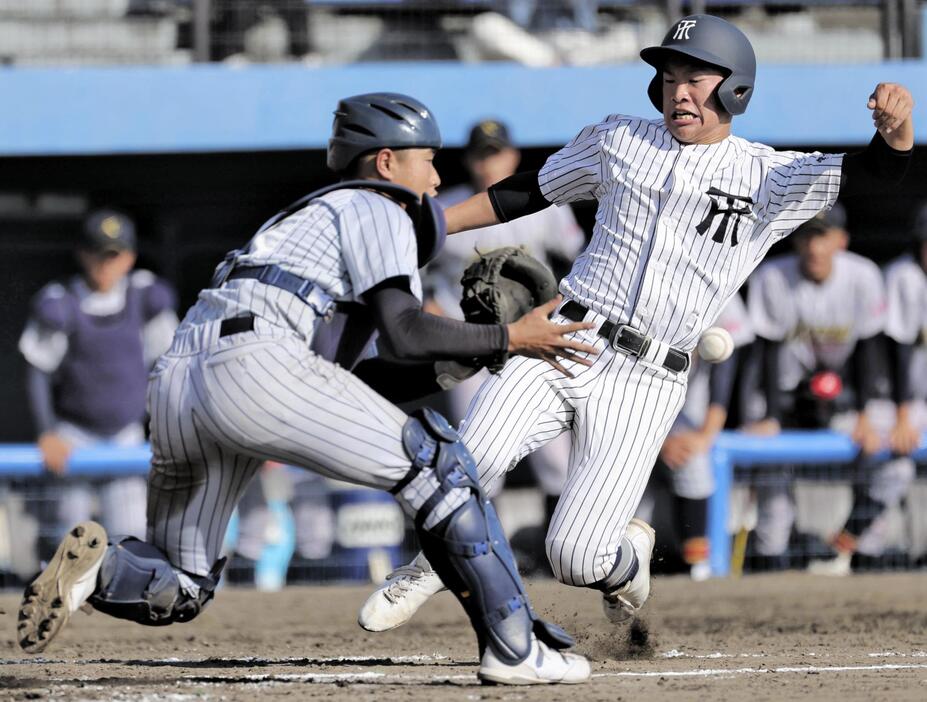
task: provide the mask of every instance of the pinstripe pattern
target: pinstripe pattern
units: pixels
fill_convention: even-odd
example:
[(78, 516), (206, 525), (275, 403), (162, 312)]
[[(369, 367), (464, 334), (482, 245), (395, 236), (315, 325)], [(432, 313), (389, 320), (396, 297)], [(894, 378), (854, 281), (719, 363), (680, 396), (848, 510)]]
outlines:
[(251, 332), (219, 340), (211, 348), (193, 353), (175, 340), (174, 349), (161, 359), (149, 387), (154, 455), (149, 481), (148, 540), (166, 552), (173, 565), (191, 573), (204, 576), (216, 560), (231, 513), (263, 459), (274, 460), (308, 468), (326, 476), (379, 488), (390, 488), (410, 470), (401, 441), (401, 430), (407, 416), (348, 372), (316, 356), (296, 336), (268, 339)]
[[(397, 276), (409, 276), (412, 293), (421, 300), (421, 284), (417, 264), (417, 244), (412, 222), (399, 205), (383, 196), (367, 190), (335, 190), (313, 201), (306, 207), (254, 236), (235, 261), (242, 266), (277, 265), (302, 278), (313, 281), (337, 301), (360, 302), (362, 293), (384, 279)], [(203, 290), (183, 322), (190, 324), (250, 314), (263, 318), (276, 325), (288, 327), (309, 338), (316, 318), (311, 308), (291, 293), (248, 279), (230, 281), (220, 288)]]
[[(322, 323), (309, 306), (288, 292), (251, 280), (233, 280), (216, 289), (203, 290), (176, 333), (170, 350), (158, 361), (151, 375), (148, 393), (153, 459), (149, 481), (148, 540), (166, 553), (172, 565), (194, 575), (206, 575), (217, 560), (230, 515), (262, 462), (267, 459), (300, 466), (330, 477), (376, 488), (390, 488), (406, 475), (410, 466), (401, 438), (406, 415), (345, 370), (312, 351), (310, 346)], [(416, 241), (411, 220), (394, 201), (365, 190), (343, 190), (330, 193), (257, 235), (237, 254), (237, 263), (244, 266), (275, 264), (322, 287), (335, 300), (359, 302), (362, 293), (388, 277), (409, 276), (413, 293), (421, 297)], [(254, 330), (219, 338), (220, 320), (250, 314), (255, 316)], [(339, 332), (331, 322), (318, 335), (337, 347)], [(417, 496), (410, 494), (403, 507), (412, 509)]]
[[(596, 336), (595, 344), (601, 353), (592, 367), (573, 365), (574, 379), (565, 378), (542, 361), (520, 357), (510, 361), (499, 375), (490, 377), (474, 399), (462, 428), (463, 439), (476, 460), (482, 484), (490, 490), (493, 483), (524, 456), (565, 431), (571, 431), (573, 444), (567, 480), (546, 537), (547, 553), (557, 578), (571, 585), (587, 585), (604, 579), (613, 567), (621, 538), (639, 501), (659, 449), (684, 398), (686, 383), (667, 371), (606, 349), (604, 342)], [(589, 335), (583, 340), (594, 343)]]
[[(690, 351), (772, 244), (835, 202), (839, 189), (842, 154), (782, 152), (732, 136), (712, 145), (682, 145), (673, 138), (662, 122), (617, 115), (584, 129), (573, 141), (552, 156), (538, 174), (543, 196), (556, 204), (596, 198), (599, 202), (592, 239), (560, 286), (563, 293), (612, 320), (622, 320), (675, 347)], [(736, 218), (738, 244), (731, 245), (734, 223), (728, 223), (723, 243), (695, 231), (720, 198), (707, 194), (710, 188), (752, 199), (751, 211)], [(721, 222), (720, 216), (711, 221), (712, 232)]]
[[(599, 203), (591, 241), (560, 285), (561, 293), (591, 309), (588, 321), (628, 323), (665, 344), (690, 351), (773, 244), (820, 211), (832, 207), (839, 191), (842, 156), (778, 151), (733, 136), (712, 145), (682, 145), (673, 138), (662, 122), (616, 115), (583, 129), (572, 142), (550, 157), (538, 175), (544, 197), (555, 204), (594, 199)], [(612, 572), (628, 522), (636, 509), (661, 446), (685, 400), (686, 378), (611, 350), (598, 336), (586, 335), (602, 351), (591, 368), (576, 366), (574, 379), (564, 378), (544, 362), (525, 358), (511, 360), (500, 374), (487, 380), (471, 404), (461, 431), (488, 489), (523, 456), (568, 430), (573, 442), (566, 484), (546, 536), (547, 553), (556, 576), (565, 583), (582, 586), (601, 582)]]

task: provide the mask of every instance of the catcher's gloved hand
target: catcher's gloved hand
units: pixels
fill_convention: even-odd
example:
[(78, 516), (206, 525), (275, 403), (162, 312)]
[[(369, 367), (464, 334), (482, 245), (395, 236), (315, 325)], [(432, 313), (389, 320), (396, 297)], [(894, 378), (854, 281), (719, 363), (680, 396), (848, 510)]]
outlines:
[[(557, 282), (549, 268), (520, 248), (514, 247), (503, 247), (484, 254), (466, 269), (461, 280), (463, 295), (460, 305), (467, 322), (485, 324), (508, 324), (517, 320), (532, 309), (549, 301), (557, 294)], [(504, 365), (507, 353), (491, 360), (487, 365), (491, 372), (498, 372)]]
[(552, 322), (549, 318), (561, 300), (556, 294), (556, 281), (548, 269), (521, 249), (506, 247), (485, 254), (465, 271), (462, 281), (464, 291), (461, 307), (468, 322), (506, 324), (510, 340), (508, 350), (491, 359), (474, 359), (472, 365), (478, 367), (485, 365), (493, 372), (501, 370), (509, 353), (542, 359), (569, 377), (573, 376), (559, 361), (564, 358), (586, 366), (593, 364), (590, 359), (576, 354), (596, 355), (595, 347), (570, 336), (577, 331), (594, 327), (588, 323), (573, 323), (565, 324)]

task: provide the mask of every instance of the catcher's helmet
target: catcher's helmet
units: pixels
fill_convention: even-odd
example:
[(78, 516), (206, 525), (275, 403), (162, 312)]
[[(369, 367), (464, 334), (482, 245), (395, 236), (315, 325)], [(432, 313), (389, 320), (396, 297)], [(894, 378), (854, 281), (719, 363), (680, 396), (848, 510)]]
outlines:
[(661, 74), (665, 61), (674, 55), (683, 55), (722, 69), (728, 74), (717, 89), (718, 98), (724, 110), (733, 115), (743, 114), (752, 95), (755, 82), (756, 62), (754, 51), (747, 37), (734, 25), (720, 18), (707, 15), (692, 15), (679, 20), (666, 34), (661, 46), (644, 48), (640, 54), (642, 59), (657, 69), (657, 74), (648, 86), (648, 95), (656, 108), (662, 113), (662, 95)]
[(425, 105), (411, 97), (396, 93), (369, 93), (342, 99), (337, 106), (327, 153), (327, 164), (330, 169), (338, 173), (345, 171), (355, 159), (363, 153), (382, 148), (440, 148), (442, 144), (441, 136), (435, 118)]

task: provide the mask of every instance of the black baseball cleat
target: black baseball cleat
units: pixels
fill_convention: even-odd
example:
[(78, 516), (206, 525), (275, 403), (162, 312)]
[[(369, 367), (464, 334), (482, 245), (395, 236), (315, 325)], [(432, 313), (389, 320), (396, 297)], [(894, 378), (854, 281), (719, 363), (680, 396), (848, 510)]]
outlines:
[(71, 615), (79, 609), (93, 593), (96, 587), (97, 576), (107, 549), (107, 535), (102, 526), (91, 520), (76, 526), (65, 536), (47, 567), (26, 587), (19, 611), (17, 636), (21, 647), (28, 653), (41, 653), (64, 627)]

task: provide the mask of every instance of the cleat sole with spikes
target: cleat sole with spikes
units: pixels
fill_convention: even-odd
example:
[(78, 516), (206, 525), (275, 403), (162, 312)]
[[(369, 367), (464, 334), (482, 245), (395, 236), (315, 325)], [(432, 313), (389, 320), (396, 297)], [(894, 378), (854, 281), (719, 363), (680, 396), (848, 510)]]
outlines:
[(92, 592), (100, 566), (106, 551), (107, 536), (103, 527), (94, 522), (84, 522), (71, 530), (63, 539), (54, 556), (39, 576), (25, 588), (19, 612), (17, 629), (20, 646), (28, 653), (41, 653), (58, 634), (68, 621), (72, 612), (81, 607)]

